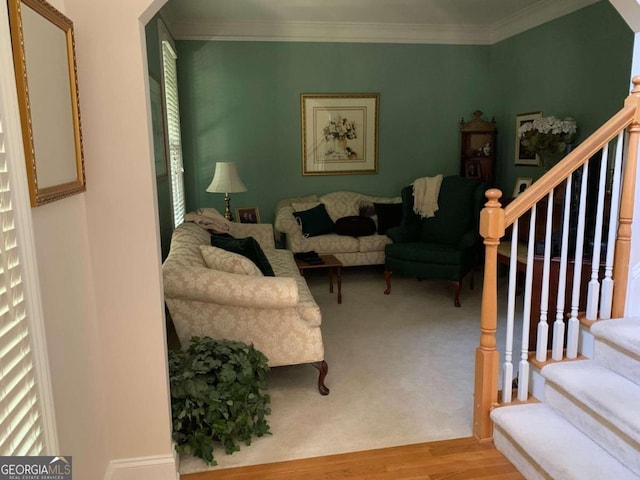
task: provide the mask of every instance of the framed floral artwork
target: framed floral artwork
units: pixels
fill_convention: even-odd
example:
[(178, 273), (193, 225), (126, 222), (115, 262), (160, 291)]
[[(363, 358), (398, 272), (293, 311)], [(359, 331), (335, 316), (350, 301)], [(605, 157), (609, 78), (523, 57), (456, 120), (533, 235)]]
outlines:
[(301, 94), (302, 175), (377, 174), (379, 93), (348, 94)]
[(523, 146), (520, 135), (520, 129), (524, 124), (533, 122), (536, 119), (542, 117), (542, 112), (533, 112), (516, 115), (515, 142), (515, 165), (528, 166), (540, 166), (540, 158), (534, 153), (530, 152)]

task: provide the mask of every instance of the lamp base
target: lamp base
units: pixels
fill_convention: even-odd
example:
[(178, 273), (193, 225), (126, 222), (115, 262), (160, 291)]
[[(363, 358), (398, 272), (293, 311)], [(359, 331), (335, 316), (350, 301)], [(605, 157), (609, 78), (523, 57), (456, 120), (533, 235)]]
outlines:
[(225, 211), (224, 215), (225, 219), (230, 220), (228, 221), (233, 221), (233, 216), (231, 212), (230, 205), (230, 197), (228, 193), (225, 193)]

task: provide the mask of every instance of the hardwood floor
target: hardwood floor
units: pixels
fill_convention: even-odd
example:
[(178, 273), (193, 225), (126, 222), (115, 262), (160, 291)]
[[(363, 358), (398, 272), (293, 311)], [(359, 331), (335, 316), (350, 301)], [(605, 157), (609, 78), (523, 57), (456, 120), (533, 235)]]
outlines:
[(479, 443), (473, 438), (457, 439), (320, 457), (252, 466), (217, 470), (195, 474), (181, 475), (181, 480), (275, 480), (289, 479), (326, 480), (332, 479), (403, 480), (516, 480), (525, 478), (494, 447), (492, 442)]

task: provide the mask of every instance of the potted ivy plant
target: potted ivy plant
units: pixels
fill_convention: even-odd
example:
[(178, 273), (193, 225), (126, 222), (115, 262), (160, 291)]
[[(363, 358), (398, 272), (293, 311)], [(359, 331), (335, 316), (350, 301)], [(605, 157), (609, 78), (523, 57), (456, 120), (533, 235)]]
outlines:
[(178, 453), (192, 454), (212, 465), (216, 465), (213, 454), (214, 444), (221, 444), (228, 455), (240, 449), (238, 441), (250, 446), (253, 435), (259, 437), (269, 433), (269, 426), (265, 417), (271, 413), (269, 406), (270, 396), (264, 393), (267, 388), (267, 375), (269, 370), (267, 357), (251, 345), (229, 340), (218, 340), (207, 337), (193, 337), (189, 346), (181, 350), (169, 351), (169, 365), (173, 434)]

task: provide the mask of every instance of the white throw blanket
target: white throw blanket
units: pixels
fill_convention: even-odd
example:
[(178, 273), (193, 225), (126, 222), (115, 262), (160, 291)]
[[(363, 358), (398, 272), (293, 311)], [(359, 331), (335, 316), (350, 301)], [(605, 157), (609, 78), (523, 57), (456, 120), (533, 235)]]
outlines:
[(438, 201), (438, 197), (443, 177), (442, 173), (433, 177), (423, 177), (415, 180), (413, 184), (414, 208), (414, 212), (424, 218), (433, 217), (439, 208)]
[(206, 208), (207, 209), (202, 208), (194, 212), (187, 213), (184, 218), (184, 222), (192, 222), (213, 233), (227, 233), (234, 237), (239, 233), (235, 227), (242, 224), (237, 224), (228, 220), (214, 209)]

